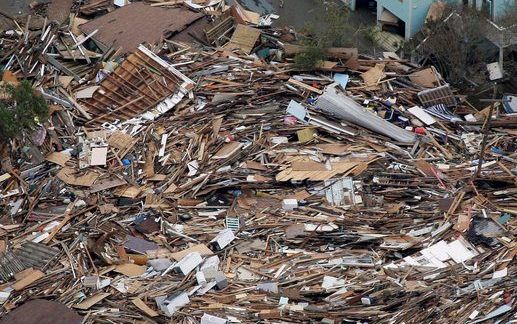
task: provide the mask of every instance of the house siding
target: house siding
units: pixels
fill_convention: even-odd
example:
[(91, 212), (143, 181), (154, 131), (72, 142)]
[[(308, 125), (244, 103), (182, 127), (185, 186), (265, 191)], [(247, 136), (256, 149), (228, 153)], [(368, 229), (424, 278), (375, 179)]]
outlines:
[[(377, 20), (379, 20), (385, 8), (398, 18), (405, 23), (405, 38), (408, 39), (422, 29), (430, 6), (438, 0), (377, 0)], [(503, 16), (507, 13), (509, 8), (513, 6), (517, 6), (517, 0), (492, 0), (494, 11), (493, 15), (495, 19)], [(353, 10), (355, 9), (356, 4), (356, 0), (341, 0)], [(479, 0), (475, 1), (469, 0), (469, 5), (477, 5), (481, 10), (483, 0)], [(460, 4), (464, 2), (461, 0), (443, 0), (450, 4)]]
[(377, 13), (377, 17), (381, 17), (383, 8), (391, 12), (401, 20), (405, 22), (405, 37), (408, 39), (421, 29), (425, 21), (429, 8), (434, 1), (435, 0), (378, 0)]
[(493, 1), (494, 13), (494, 18), (496, 19), (503, 16), (507, 14), (508, 10), (513, 6), (517, 6), (517, 0), (491, 0)]

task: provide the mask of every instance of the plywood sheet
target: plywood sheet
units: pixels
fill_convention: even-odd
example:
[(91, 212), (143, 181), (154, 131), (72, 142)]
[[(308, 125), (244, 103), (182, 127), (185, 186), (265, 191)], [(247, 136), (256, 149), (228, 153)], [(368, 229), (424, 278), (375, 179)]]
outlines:
[(246, 54), (250, 54), (254, 47), (261, 33), (260, 30), (250, 27), (243, 25), (237, 25), (237, 26), (228, 44), (225, 45), (225, 48), (229, 50), (239, 49)]
[(198, 244), (191, 247), (181, 251), (171, 254), (172, 257), (177, 261), (179, 261), (188, 254), (194, 252), (198, 252), (202, 255), (200, 256), (205, 256), (212, 255), (213, 253), (206, 245), (202, 244)]
[(98, 174), (92, 171), (77, 173), (75, 169), (65, 167), (58, 172), (57, 177), (64, 182), (70, 185), (82, 186), (89, 187), (93, 185), (93, 184), (99, 176)]

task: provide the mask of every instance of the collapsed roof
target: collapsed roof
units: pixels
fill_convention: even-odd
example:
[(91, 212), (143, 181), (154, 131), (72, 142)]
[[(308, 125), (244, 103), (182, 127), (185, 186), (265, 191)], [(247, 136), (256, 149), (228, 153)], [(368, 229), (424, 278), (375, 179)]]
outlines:
[(145, 42), (150, 43), (155, 43), (161, 40), (163, 37), (168, 38), (179, 34), (188, 28), (192, 28), (192, 25), (206, 24), (203, 13), (192, 11), (182, 7), (168, 8), (151, 6), (144, 3), (139, 2), (127, 5), (81, 25), (80, 30), (86, 34), (95, 33), (92, 37), (101, 48), (120, 48), (122, 53), (127, 53), (136, 49), (138, 45)]

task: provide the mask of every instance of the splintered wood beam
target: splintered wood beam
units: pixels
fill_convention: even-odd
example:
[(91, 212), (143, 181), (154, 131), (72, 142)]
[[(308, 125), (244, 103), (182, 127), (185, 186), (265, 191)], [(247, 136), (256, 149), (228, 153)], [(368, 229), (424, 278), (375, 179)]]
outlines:
[(54, 58), (52, 56), (45, 54), (45, 57), (50, 64), (62, 72), (69, 76), (72, 76), (76, 81), (80, 81), (80, 80), (79, 76), (62, 64)]
[[(131, 76), (135, 79), (142, 79), (139, 76), (134, 74), (133, 71), (131, 71), (128, 69), (123, 65), (122, 64), (119, 68), (123, 70), (124, 70), (124, 72), (131, 74)], [(137, 74), (139, 72), (138, 69), (144, 69), (141, 67), (134, 66), (137, 68), (132, 70), (136, 70)], [(155, 100), (160, 98), (153, 98)]]
[[(115, 100), (104, 94), (100, 93), (99, 94), (99, 95), (106, 99), (114, 101), (116, 103), (117, 107), (124, 106), (128, 103), (129, 103), (133, 100), (126, 100), (122, 102), (115, 101)], [(129, 109), (132, 113), (136, 114), (142, 109), (138, 109), (138, 107), (136, 110), (130, 109), (128, 106), (128, 111)]]
[(144, 57), (137, 52), (135, 52), (135, 56), (139, 58), (145, 65), (160, 72), (172, 82), (175, 84), (180, 85), (183, 81), (175, 75), (173, 74), (168, 70), (157, 63), (153, 60), (147, 57)]
[[(105, 119), (105, 117), (112, 115), (112, 114), (121, 112), (124, 108), (128, 108), (127, 107), (136, 103), (144, 98), (145, 97), (141, 96), (119, 107), (114, 110), (96, 117), (96, 118), (93, 119), (87, 122), (87, 124), (92, 123), (96, 121)], [(137, 114), (136, 112), (135, 115)]]
[[(133, 84), (129, 82), (127, 82), (124, 78), (117, 74), (113, 74), (111, 77), (110, 75), (108, 81), (109, 81), (113, 83), (123, 90), (125, 90), (130, 93), (134, 93), (134, 91), (136, 91), (148, 98), (150, 100), (145, 100), (149, 103), (154, 103), (157, 99), (152, 97), (146, 92), (137, 87)], [(118, 81), (116, 78), (120, 78), (123, 82)]]

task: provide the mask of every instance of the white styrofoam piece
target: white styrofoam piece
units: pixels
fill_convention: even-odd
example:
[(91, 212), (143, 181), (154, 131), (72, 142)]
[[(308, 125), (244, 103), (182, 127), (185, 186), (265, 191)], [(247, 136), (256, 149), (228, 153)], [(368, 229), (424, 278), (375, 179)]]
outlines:
[(166, 315), (170, 317), (171, 316), (178, 310), (188, 304), (190, 301), (187, 293), (183, 292), (169, 300), (165, 300), (160, 306), (160, 308)]
[(227, 320), (216, 316), (205, 313), (204, 313), (201, 319), (201, 324), (223, 324), (227, 323)]
[(283, 199), (282, 204), (282, 208), (285, 210), (291, 211), (298, 207), (298, 203), (297, 199)]
[(227, 229), (222, 230), (211, 242), (212, 243), (217, 243), (219, 249), (223, 249), (231, 243), (235, 238), (235, 236), (232, 230), (227, 228)]
[(178, 269), (185, 275), (187, 275), (194, 269), (203, 262), (203, 258), (201, 256), (199, 252), (192, 252), (188, 254), (176, 264), (176, 268), (180, 268)]
[(427, 125), (431, 125), (437, 122), (436, 121), (436, 120), (428, 113), (420, 107), (419, 106), (415, 106), (413, 107), (408, 109), (408, 113), (409, 112)]

